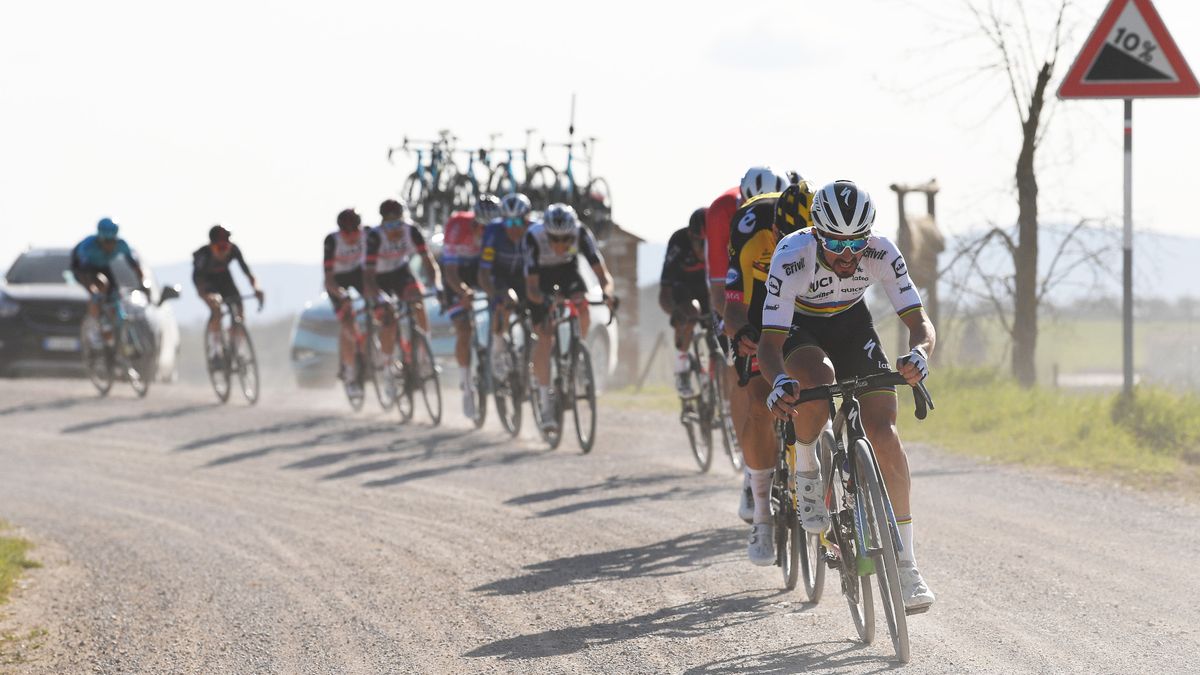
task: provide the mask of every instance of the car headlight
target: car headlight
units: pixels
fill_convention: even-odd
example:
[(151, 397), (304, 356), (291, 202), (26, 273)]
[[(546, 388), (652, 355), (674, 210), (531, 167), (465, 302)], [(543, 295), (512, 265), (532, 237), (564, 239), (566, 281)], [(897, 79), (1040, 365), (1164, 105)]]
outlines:
[(12, 299), (4, 293), (0, 293), (0, 318), (10, 318), (17, 315), (20, 309), (20, 304)]

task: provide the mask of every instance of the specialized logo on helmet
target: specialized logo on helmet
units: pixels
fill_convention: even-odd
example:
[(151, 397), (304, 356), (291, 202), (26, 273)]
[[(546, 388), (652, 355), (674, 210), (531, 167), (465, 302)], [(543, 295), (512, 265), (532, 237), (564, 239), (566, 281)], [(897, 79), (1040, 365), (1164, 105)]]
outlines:
[(850, 197), (852, 196), (853, 192), (848, 186), (841, 191), (840, 195), (843, 201), (846, 206), (851, 206)]

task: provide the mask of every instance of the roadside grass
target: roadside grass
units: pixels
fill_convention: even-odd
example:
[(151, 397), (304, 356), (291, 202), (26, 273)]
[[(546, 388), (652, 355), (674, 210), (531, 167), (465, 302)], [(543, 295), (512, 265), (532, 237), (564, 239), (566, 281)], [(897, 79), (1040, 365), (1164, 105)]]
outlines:
[(1081, 392), (1043, 388), (1023, 389), (1010, 379), (992, 371), (943, 369), (934, 374), (928, 384), (938, 408), (922, 423), (912, 418), (908, 394), (902, 394), (899, 424), (904, 438), (928, 442), (951, 451), (1003, 462), (1014, 462), (1098, 473), (1135, 485), (1160, 484), (1164, 477), (1193, 489), (1200, 486), (1195, 465), (1200, 462), (1200, 397), (1142, 386), (1128, 402), (1117, 392)]
[(0, 634), (0, 665), (14, 665), (26, 663), (35, 652), (44, 646), (49, 631), (42, 628), (35, 628), (24, 634), (12, 633), (6, 633)]
[[(1200, 396), (1150, 387), (1139, 387), (1129, 402), (1118, 393), (1045, 388), (1023, 389), (1008, 377), (990, 369), (939, 368), (927, 382), (937, 407), (923, 422), (913, 418), (911, 394), (901, 391), (898, 424), (903, 440), (929, 443), (946, 451), (996, 462), (1051, 467), (1102, 476), (1141, 488), (1169, 486), (1200, 495)], [(630, 387), (606, 393), (605, 403), (627, 409), (673, 412), (680, 406), (672, 387), (652, 384), (637, 393)]]
[[(26, 552), (31, 548), (31, 544), (25, 540), (0, 534), (0, 603), (5, 602), (12, 587), (16, 580), (24, 570), (40, 567), (40, 564), (25, 557)], [(0, 531), (8, 528), (7, 524), (0, 520)]]

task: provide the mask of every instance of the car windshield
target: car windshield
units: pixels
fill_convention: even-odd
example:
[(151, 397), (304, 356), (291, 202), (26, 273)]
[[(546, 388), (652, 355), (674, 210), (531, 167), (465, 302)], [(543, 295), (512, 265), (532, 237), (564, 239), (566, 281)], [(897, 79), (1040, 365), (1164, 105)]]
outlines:
[(9, 270), (5, 278), (9, 284), (57, 284), (67, 283), (71, 278), (69, 269), (70, 265), (70, 257), (68, 252), (32, 252), (20, 255)]

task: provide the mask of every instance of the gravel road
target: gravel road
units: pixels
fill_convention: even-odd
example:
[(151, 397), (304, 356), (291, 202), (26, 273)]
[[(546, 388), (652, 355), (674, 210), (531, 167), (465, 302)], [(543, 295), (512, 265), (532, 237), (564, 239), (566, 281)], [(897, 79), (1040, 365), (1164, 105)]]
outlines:
[[(383, 413), (352, 414), (337, 393), (266, 392), (260, 406), (216, 405), (207, 389), (180, 385), (155, 387), (143, 402), (121, 387), (100, 400), (83, 380), (2, 380), (0, 384), (0, 514), (38, 544), (32, 556), (42, 562), (0, 612), (0, 634), (47, 630), (23, 663), (0, 667), (16, 673), (566, 673), (876, 672), (893, 667), (885, 625), (873, 646), (859, 644), (833, 574), (818, 605), (802, 603), (803, 591), (785, 592), (777, 568), (754, 568), (744, 559), (745, 526), (734, 516), (738, 480), (726, 466), (698, 475), (673, 415), (602, 407), (598, 446), (582, 457), (571, 440), (551, 452), (531, 437), (512, 442), (492, 419), (479, 433), (452, 416), (442, 427), (400, 426)], [(910, 619), (914, 672), (1200, 673), (1200, 507), (1077, 478), (992, 466), (913, 446), (917, 556), (939, 601), (928, 614)]]

